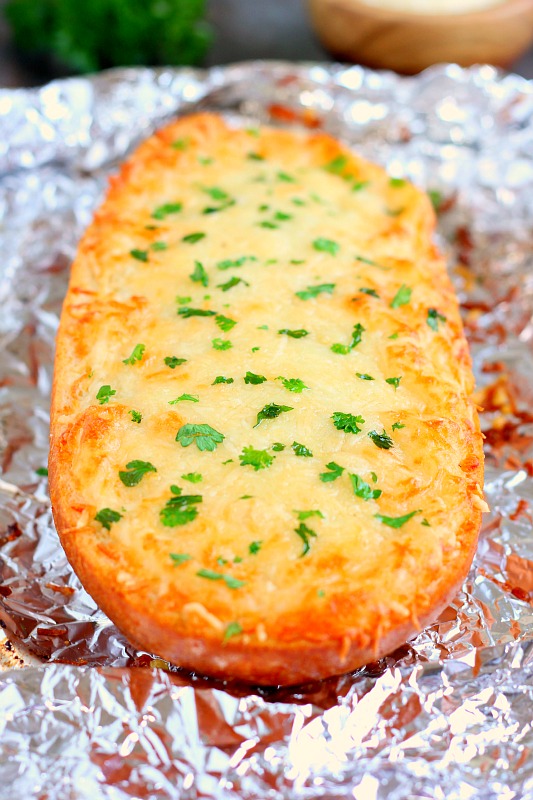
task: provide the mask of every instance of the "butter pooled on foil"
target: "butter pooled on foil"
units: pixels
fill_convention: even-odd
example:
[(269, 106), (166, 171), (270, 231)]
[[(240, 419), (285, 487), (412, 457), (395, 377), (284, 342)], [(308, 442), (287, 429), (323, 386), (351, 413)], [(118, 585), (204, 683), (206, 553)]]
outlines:
[[(530, 222), (533, 215), (533, 86), (515, 76), (501, 76), (489, 66), (467, 71), (454, 67), (435, 68), (411, 80), (351, 67), (257, 63), (210, 70), (121, 70), (91, 78), (57, 82), (36, 90), (0, 92), (0, 153), (3, 262), (0, 266), (0, 452), (3, 482), (21, 489), (15, 495), (0, 484), (0, 619), (4, 628), (47, 665), (4, 673), (0, 686), (0, 795), (63, 798), (305, 797), (404, 798), (520, 797), (533, 792), (532, 732), (533, 548), (533, 245)], [(199, 108), (220, 111), (250, 127), (257, 122), (325, 128), (398, 177), (406, 176), (430, 191), (439, 212), (439, 233), (462, 304), (465, 327), (471, 345), (487, 447), (486, 496), (492, 510), (485, 523), (473, 568), (459, 595), (437, 623), (391, 657), (347, 676), (292, 690), (261, 690), (214, 682), (170, 668), (153, 655), (134, 651), (79, 585), (58, 544), (45, 492), (48, 431), (48, 411), (54, 339), (69, 267), (80, 236), (102, 196), (109, 173), (132, 146), (177, 113)]]

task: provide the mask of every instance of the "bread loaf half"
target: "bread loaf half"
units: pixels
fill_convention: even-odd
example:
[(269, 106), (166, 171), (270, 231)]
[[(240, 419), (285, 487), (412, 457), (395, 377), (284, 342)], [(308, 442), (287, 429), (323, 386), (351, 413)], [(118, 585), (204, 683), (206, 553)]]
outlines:
[(261, 684), (292, 684), (349, 671), (394, 649), (435, 618), (457, 591), (472, 561), (482, 512), (482, 438), (472, 397), (473, 377), (456, 301), (442, 258), (431, 241), (435, 218), (428, 198), (410, 183), (389, 176), (324, 134), (270, 129), (230, 129), (221, 118), (208, 114), (181, 119), (146, 141), (122, 167), (82, 241), (73, 268), (58, 335), (52, 414), (50, 481), (55, 520), (66, 553), (87, 590), (132, 642), (181, 666), (215, 676), (233, 677)]

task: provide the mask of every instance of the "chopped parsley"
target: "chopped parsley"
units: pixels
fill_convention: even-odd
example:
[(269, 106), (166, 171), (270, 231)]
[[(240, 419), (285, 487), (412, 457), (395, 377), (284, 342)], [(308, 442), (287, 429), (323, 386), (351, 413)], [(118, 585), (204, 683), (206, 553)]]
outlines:
[(217, 314), (215, 318), (215, 322), (220, 329), (224, 332), (230, 331), (237, 323), (236, 321), (232, 319), (221, 314)]
[(381, 434), (373, 430), (368, 433), (368, 435), (376, 446), (381, 449), (391, 449), (393, 446), (393, 441), (388, 434), (384, 430)]
[(183, 393), (177, 398), (173, 400), (169, 401), (169, 404), (174, 405), (180, 402), (184, 401), (188, 401), (198, 403), (199, 401), (199, 396), (186, 393)]
[(242, 452), (239, 456), (241, 466), (245, 466), (248, 465), (253, 467), (255, 471), (267, 468), (271, 466), (275, 457), (269, 454), (267, 450), (256, 450), (251, 446), (244, 447)]
[(375, 380), (373, 377), (368, 374), (364, 373), (356, 373), (356, 375), (359, 379), (367, 381), (371, 381)]
[(126, 464), (126, 471), (119, 471), (119, 477), (122, 483), (127, 487), (133, 487), (138, 485), (147, 472), (158, 472), (154, 465), (149, 462), (140, 460), (132, 460)]
[(168, 249), (168, 245), (166, 242), (162, 241), (155, 241), (150, 245), (150, 249), (156, 252), (161, 251), (167, 250)]
[(324, 167), (325, 170), (333, 174), (339, 175), (342, 173), (348, 162), (347, 156), (343, 155), (339, 155), (334, 158), (327, 164)]
[(142, 414), (139, 412), (135, 410), (130, 410), (128, 413), (132, 416), (132, 421), (138, 424), (140, 424), (140, 423), (142, 419)]
[(209, 278), (207, 273), (205, 269), (200, 261), (195, 260), (195, 267), (193, 271), (189, 276), (193, 282), (197, 282), (206, 287), (208, 286)]
[(399, 430), (405, 427), (406, 427), (405, 424), (399, 422), (395, 422), (392, 426), (392, 430)]
[(243, 285), (247, 286), (251, 285), (249, 283), (241, 278), (237, 277), (233, 277), (228, 281), (217, 285), (217, 288), (221, 288), (224, 292), (228, 291), (232, 288), (242, 283)]
[(394, 377), (388, 378), (387, 377), (386, 382), (391, 385), (396, 389), (397, 389), (399, 385), (401, 380), (401, 376), (399, 377)]
[(440, 211), (442, 204), (443, 206), (444, 197), (441, 191), (435, 190), (428, 190), (427, 194), (428, 194), (429, 198), (436, 213)]
[(195, 573), (199, 577), (215, 581), (223, 580), (229, 589), (238, 589), (245, 585), (245, 582), (237, 579), (232, 576), (220, 573), (207, 569), (201, 569)]
[(406, 185), (407, 182), (404, 178), (392, 177), (389, 180), (389, 185), (394, 188), (400, 188)]
[(277, 178), (282, 181), (287, 182), (293, 183), (295, 182), (295, 178), (288, 174), (288, 173), (281, 171), (280, 170), (277, 174)]
[(182, 151), (186, 150), (190, 143), (190, 137), (183, 137), (172, 142), (171, 147), (176, 150)]
[(291, 446), (291, 447), (294, 452), (296, 456), (303, 457), (312, 457), (313, 455), (312, 451), (302, 444), (294, 441)]
[(147, 250), (135, 249), (130, 250), (130, 255), (137, 260), (147, 263), (149, 259), (149, 255)]
[(230, 384), (234, 382), (234, 378), (227, 378), (223, 376), (217, 376), (214, 381), (212, 385), (221, 384)]
[(256, 152), (248, 152), (247, 157), (250, 160), (260, 161), (264, 161), (265, 157), (260, 154)]
[(354, 493), (358, 497), (366, 501), (377, 499), (382, 495), (382, 491), (378, 489), (374, 489), (357, 474), (349, 474), (350, 479)]
[(173, 496), (167, 502), (159, 514), (160, 520), (163, 525), (167, 527), (174, 527), (183, 525), (194, 520), (198, 514), (197, 506), (203, 499), (201, 495), (183, 495), (181, 489), (174, 485), (170, 487)]
[(96, 398), (101, 405), (108, 403), (111, 397), (116, 394), (116, 390), (111, 389), (111, 385), (102, 385), (96, 394)]
[(359, 415), (355, 416), (349, 413), (338, 412), (334, 412), (331, 418), (336, 429), (349, 433), (355, 434), (361, 431), (360, 425), (364, 424), (365, 420)]
[(193, 232), (182, 237), (182, 242), (192, 244), (196, 243), (206, 237), (206, 234), (202, 232)]
[(265, 220), (258, 223), (260, 227), (262, 227), (268, 229), (278, 229), (279, 227), (278, 225), (273, 222)]
[(302, 539), (303, 545), (303, 549), (299, 557), (304, 557), (310, 550), (310, 537), (317, 537), (316, 532), (311, 529), (302, 521), (299, 526), (295, 529), (295, 533)]
[(175, 438), (183, 447), (187, 447), (195, 441), (197, 448), (201, 451), (214, 451), (219, 443), (223, 441), (225, 436), (207, 424), (197, 424), (187, 423), (180, 428)]
[(151, 215), (152, 218), (159, 220), (163, 220), (169, 215), (177, 213), (181, 211), (183, 207), (182, 202), (176, 202), (172, 203), (167, 203), (157, 207)]
[(179, 303), (177, 304), (183, 305), (191, 301), (193, 299), (189, 296), (177, 296), (175, 300)]
[(355, 181), (352, 185), (352, 191), (356, 192), (361, 190), (365, 188), (369, 183), (369, 181)]
[(263, 542), (260, 540), (255, 540), (257, 541), (252, 541), (249, 546), (248, 549), (250, 555), (256, 555), (260, 550), (262, 546)]
[(438, 330), (439, 322), (442, 323), (446, 322), (446, 317), (438, 312), (435, 308), (429, 308), (427, 315), (427, 323), (430, 328), (436, 332)]
[(296, 511), (293, 513), (296, 513), (299, 521), (304, 521), (309, 518), (314, 517), (318, 517), (324, 520), (324, 515), (321, 511), (317, 509), (307, 510)]
[(208, 317), (215, 316), (217, 312), (211, 310), (192, 308), (188, 306), (183, 306), (177, 310), (179, 315), (186, 319), (196, 316), (201, 317)]
[(243, 266), (247, 261), (257, 261), (257, 258), (254, 256), (243, 256), (236, 259), (228, 259), (217, 262), (217, 268), (221, 270), (225, 270), (231, 268), (235, 268)]
[(212, 346), (215, 350), (224, 351), (231, 349), (233, 346), (231, 341), (223, 339), (219, 337), (217, 337), (212, 340)]
[(412, 293), (412, 289), (406, 285), (402, 284), (396, 293), (389, 306), (394, 309), (408, 304), (410, 301)]
[(284, 334), (292, 338), (299, 339), (305, 337), (310, 334), (308, 330), (302, 329), (297, 329), (293, 330), (289, 329), (280, 329), (277, 334)]
[(192, 556), (188, 554), (184, 553), (169, 553), (169, 556), (174, 566), (178, 566), (190, 560), (191, 560)]
[(48, 469), (45, 467), (40, 467), (35, 470), (36, 474), (41, 477), (47, 477), (48, 475)]
[(181, 475), (182, 479), (192, 483), (194, 484), (198, 483), (202, 481), (202, 475), (199, 473), (192, 472), (185, 474)]
[(210, 196), (213, 200), (218, 201), (226, 201), (230, 199), (230, 197), (227, 192), (222, 189), (218, 187), (205, 187), (201, 190)]
[(355, 260), (368, 265), (377, 267), (381, 269), (388, 269), (386, 268), (385, 268), (381, 265), (373, 260), (363, 256), (357, 255), (353, 257), (355, 258)]
[(225, 630), (223, 638), (223, 644), (230, 640), (232, 638), (239, 635), (243, 632), (242, 626), (238, 622), (234, 621), (228, 624)]
[(421, 510), (416, 510), (402, 516), (395, 517), (391, 517), (380, 514), (376, 514), (374, 515), (379, 521), (388, 526), (396, 529), (400, 528), (414, 516), (419, 513), (421, 513)]
[(347, 345), (345, 345), (338, 343), (333, 344), (330, 349), (337, 354), (348, 355), (362, 340), (362, 335), (365, 331), (365, 329), (359, 322), (353, 327), (351, 342)]
[(294, 294), (302, 300), (307, 300), (315, 298), (322, 293), (326, 293), (331, 295), (335, 287), (335, 283), (327, 283), (311, 286), (307, 286), (306, 290), (299, 291)]
[(266, 405), (263, 408), (257, 415), (257, 423), (252, 427), (258, 427), (263, 420), (267, 420), (274, 419), (281, 415), (281, 413), (287, 412), (293, 410), (293, 407), (283, 405), (279, 405), (273, 402)]
[(332, 240), (323, 237), (319, 237), (313, 241), (313, 247), (316, 251), (321, 252), (325, 252), (330, 254), (334, 256), (339, 252), (340, 247), (338, 243)]
[(287, 378), (280, 376), (276, 380), (281, 380), (283, 385), (285, 389), (294, 393), (301, 393), (305, 389), (310, 389), (301, 379), (297, 378)]
[(379, 295), (375, 289), (364, 287), (359, 287), (359, 292), (375, 298), (379, 298)]
[(283, 443), (277, 442), (273, 444), (271, 449), (276, 452), (280, 452), (284, 450), (286, 446)]
[(143, 355), (146, 348), (144, 344), (136, 344), (130, 356), (121, 362), (127, 365), (132, 365), (142, 360)]
[(99, 522), (102, 526), (108, 530), (112, 529), (111, 528), (111, 524), (118, 522), (122, 517), (123, 515), (117, 511), (109, 508), (103, 508), (95, 515), (94, 519)]
[(326, 464), (326, 469), (329, 470), (328, 472), (320, 473), (319, 477), (322, 482), (330, 482), (334, 481), (340, 477), (344, 471), (344, 467), (342, 467), (333, 461)]
[(243, 380), (245, 384), (259, 385), (268, 380), (265, 376), (253, 373), (254, 372), (247, 371), (245, 376)]
[(187, 362), (187, 359), (183, 358), (179, 358), (174, 356), (168, 356), (164, 358), (164, 364), (171, 369), (175, 369), (176, 367), (181, 365)]

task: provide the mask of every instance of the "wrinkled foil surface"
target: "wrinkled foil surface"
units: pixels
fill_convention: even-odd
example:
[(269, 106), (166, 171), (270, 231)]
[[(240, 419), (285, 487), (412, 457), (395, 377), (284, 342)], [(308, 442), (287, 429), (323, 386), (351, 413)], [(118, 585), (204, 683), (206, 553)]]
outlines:
[[(91, 78), (60, 81), (35, 90), (0, 90), (0, 621), (8, 638), (39, 659), (37, 666), (3, 672), (0, 681), (0, 797), (58, 799), (192, 798), (397, 800), (403, 798), (511, 800), (533, 796), (533, 97), (533, 86), (517, 76), (499, 74), (492, 68), (436, 67), (412, 79), (336, 65), (253, 63), (209, 70), (119, 70)], [(97, 608), (71, 571), (54, 531), (45, 478), (35, 472), (46, 465), (54, 340), (71, 262), (80, 236), (105, 190), (109, 174), (138, 141), (175, 115), (198, 109), (218, 110), (237, 122), (322, 127), (375, 161), (431, 191), (439, 212), (438, 242), (447, 254), (471, 346), (486, 443), (486, 496), (492, 511), (486, 516), (474, 565), (459, 595), (436, 623), (394, 654), (352, 674), (296, 689), (256, 688), (212, 680), (171, 667), (155, 655), (135, 650)]]

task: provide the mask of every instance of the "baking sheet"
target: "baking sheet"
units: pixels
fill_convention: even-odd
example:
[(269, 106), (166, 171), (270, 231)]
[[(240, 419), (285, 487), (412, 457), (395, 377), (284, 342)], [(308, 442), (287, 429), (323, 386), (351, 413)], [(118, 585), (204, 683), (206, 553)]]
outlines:
[[(22, 647), (33, 667), (5, 672), (0, 681), (0, 797), (68, 798), (354, 798), (358, 800), (409, 798), (523, 798), (533, 794), (533, 647), (533, 229), (533, 86), (519, 77), (502, 75), (491, 68), (436, 67), (412, 79), (325, 64), (248, 63), (210, 70), (119, 70), (89, 78), (60, 81), (36, 90), (0, 91), (0, 439), (0, 619), (7, 638)], [(220, 111), (233, 120), (325, 128), (391, 171), (431, 190), (439, 212), (439, 242), (447, 253), (473, 355), (487, 453), (486, 496), (493, 511), (487, 515), (474, 565), (458, 597), (435, 624), (393, 655), (350, 675), (291, 690), (261, 689), (213, 681), (172, 668), (153, 654), (136, 651), (95, 606), (71, 572), (54, 532), (43, 469), (47, 460), (48, 414), (54, 339), (69, 268), (80, 235), (103, 194), (110, 171), (139, 140), (176, 115), (200, 108)]]

